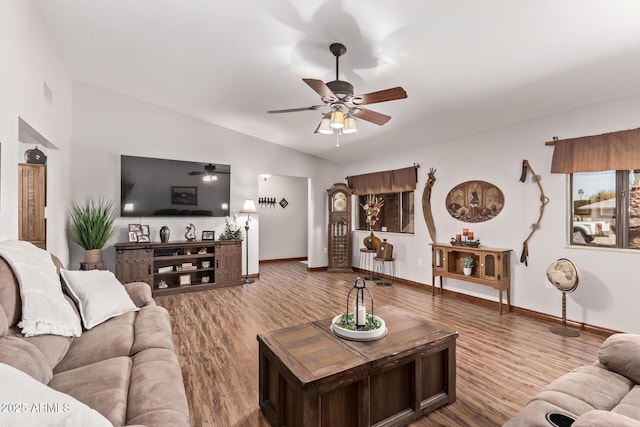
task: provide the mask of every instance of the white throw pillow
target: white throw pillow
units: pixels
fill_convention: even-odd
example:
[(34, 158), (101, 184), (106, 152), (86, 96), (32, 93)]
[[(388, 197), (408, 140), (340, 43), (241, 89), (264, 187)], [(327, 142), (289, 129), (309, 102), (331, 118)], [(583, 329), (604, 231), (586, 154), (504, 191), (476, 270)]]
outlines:
[(89, 426), (96, 427), (106, 426), (113, 427), (111, 423), (103, 415), (67, 394), (55, 390), (36, 380), (27, 374), (7, 364), (0, 363), (0, 401), (2, 405), (2, 411), (0, 411), (0, 425), (4, 426), (81, 427)]
[(89, 329), (111, 318), (127, 312), (140, 310), (131, 299), (123, 286), (110, 271), (96, 270), (81, 271), (61, 270), (61, 274), (71, 295), (77, 303), (85, 328)]

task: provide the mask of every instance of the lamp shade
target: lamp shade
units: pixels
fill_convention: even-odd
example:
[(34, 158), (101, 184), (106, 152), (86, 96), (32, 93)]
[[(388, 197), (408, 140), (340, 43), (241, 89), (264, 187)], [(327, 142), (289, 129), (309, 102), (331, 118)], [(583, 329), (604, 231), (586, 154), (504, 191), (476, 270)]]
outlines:
[(318, 130), (319, 133), (324, 134), (332, 134), (333, 132), (332, 128), (330, 126), (330, 120), (328, 117), (324, 117), (321, 121)]
[(340, 129), (344, 127), (344, 115), (341, 111), (337, 110), (331, 113), (330, 127), (336, 129)]
[(343, 133), (348, 134), (354, 133), (358, 131), (357, 130), (356, 123), (354, 118), (350, 116), (346, 118), (345, 122), (345, 126), (342, 130)]
[(254, 201), (250, 199), (246, 199), (244, 203), (243, 207), (240, 213), (243, 213), (248, 214), (257, 213), (256, 206)]

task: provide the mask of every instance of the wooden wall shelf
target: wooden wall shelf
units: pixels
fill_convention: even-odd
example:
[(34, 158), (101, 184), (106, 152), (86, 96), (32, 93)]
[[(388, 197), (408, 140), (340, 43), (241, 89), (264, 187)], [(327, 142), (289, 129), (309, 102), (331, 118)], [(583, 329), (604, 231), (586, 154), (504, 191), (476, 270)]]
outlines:
[[(511, 310), (510, 301), (510, 255), (511, 249), (481, 247), (475, 248), (432, 243), (432, 293), (435, 297), (435, 278), (439, 276), (440, 292), (443, 293), (443, 277), (447, 277), (493, 287), (499, 291), (499, 310), (502, 315), (503, 291), (506, 291), (507, 301), (507, 311)], [(466, 255), (474, 257), (474, 265), (471, 276), (465, 275), (461, 264), (461, 258)]]
[[(236, 240), (226, 240), (224, 241), (186, 241), (162, 243), (119, 243), (115, 245), (116, 253), (116, 277), (123, 283), (138, 281), (147, 283), (152, 288), (153, 296), (194, 291), (242, 284), (242, 254), (241, 247), (242, 241)], [(184, 268), (183, 264), (190, 264), (196, 268), (190, 269)], [(167, 287), (161, 287), (162, 281)]]

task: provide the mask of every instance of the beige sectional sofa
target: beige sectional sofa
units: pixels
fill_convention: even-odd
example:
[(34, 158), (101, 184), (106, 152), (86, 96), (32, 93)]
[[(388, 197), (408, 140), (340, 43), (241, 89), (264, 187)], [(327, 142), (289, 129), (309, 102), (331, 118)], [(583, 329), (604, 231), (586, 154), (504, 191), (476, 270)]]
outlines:
[[(53, 335), (43, 335), (26, 338), (16, 326), (21, 318), (21, 300), (19, 286), (12, 269), (6, 261), (0, 257), (0, 363), (7, 364), (2, 367), (20, 375), (24, 372), (43, 385), (69, 396), (95, 410), (115, 426), (131, 425), (189, 427), (189, 415), (181, 371), (173, 345), (169, 315), (165, 309), (157, 305), (151, 296), (150, 288), (145, 283), (133, 283), (124, 285), (131, 299), (140, 310), (119, 315), (82, 332), (80, 337), (68, 337)], [(19, 425), (41, 425), (43, 412), (73, 412), (75, 407), (51, 402), (53, 398), (47, 398), (37, 406), (32, 402), (26, 405), (17, 396), (6, 409), (22, 412)], [(0, 412), (0, 425), (12, 425), (11, 418), (4, 418)], [(0, 380), (0, 389), (6, 387), (14, 387)], [(82, 425), (82, 422), (64, 422), (68, 425)]]
[(630, 334), (614, 334), (605, 340), (598, 351), (598, 360), (592, 365), (578, 367), (550, 383), (544, 390), (537, 395), (513, 418), (503, 425), (506, 427), (547, 427), (555, 425), (547, 419), (547, 414), (553, 413), (565, 415), (576, 421), (556, 424), (577, 427), (601, 427), (608, 426), (625, 427), (640, 427), (640, 335)]

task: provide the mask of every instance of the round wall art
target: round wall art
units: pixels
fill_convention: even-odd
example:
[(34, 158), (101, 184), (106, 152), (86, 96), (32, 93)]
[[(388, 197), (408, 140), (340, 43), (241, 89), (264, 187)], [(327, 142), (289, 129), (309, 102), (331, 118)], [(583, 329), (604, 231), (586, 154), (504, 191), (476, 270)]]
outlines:
[(487, 221), (498, 215), (504, 206), (504, 198), (503, 194), (499, 188), (492, 184), (484, 181), (467, 181), (456, 186), (447, 194), (446, 201), (446, 206), (447, 210), (452, 217), (461, 221), (471, 223), (475, 223)]

